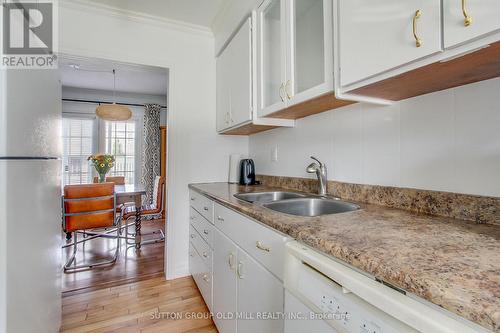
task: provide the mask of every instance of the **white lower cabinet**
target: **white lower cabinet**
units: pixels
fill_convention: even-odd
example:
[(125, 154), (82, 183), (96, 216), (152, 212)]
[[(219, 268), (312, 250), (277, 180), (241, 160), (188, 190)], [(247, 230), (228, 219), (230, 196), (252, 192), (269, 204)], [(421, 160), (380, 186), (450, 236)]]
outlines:
[[(243, 318), (237, 321), (237, 333), (272, 333), (283, 332), (284, 322), (279, 316), (284, 310), (284, 293), (283, 284), (262, 266), (245, 252), (239, 249), (238, 254), (237, 272), (238, 280), (238, 312)], [(278, 317), (274, 317), (277, 313)]]
[[(210, 258), (201, 256), (210, 252), (210, 245), (203, 243), (207, 240), (194, 230), (200, 223), (196, 223), (191, 229), (190, 264), (190, 270), (207, 304), (213, 312), (215, 323), (220, 333), (282, 333), (284, 329), (284, 321), (280, 315), (284, 310), (284, 290), (281, 278), (284, 262), (281, 249), (289, 238), (221, 205), (216, 204), (216, 224), (212, 231), (213, 237), (212, 266), (208, 265)], [(205, 280), (210, 280), (210, 294), (207, 290), (209, 283)]]
[(214, 320), (220, 333), (231, 333), (236, 332), (236, 319), (232, 316), (235, 316), (237, 311), (237, 278), (236, 274), (237, 252), (237, 246), (217, 229), (214, 234), (214, 254), (213, 269), (214, 275), (213, 292), (213, 302)]

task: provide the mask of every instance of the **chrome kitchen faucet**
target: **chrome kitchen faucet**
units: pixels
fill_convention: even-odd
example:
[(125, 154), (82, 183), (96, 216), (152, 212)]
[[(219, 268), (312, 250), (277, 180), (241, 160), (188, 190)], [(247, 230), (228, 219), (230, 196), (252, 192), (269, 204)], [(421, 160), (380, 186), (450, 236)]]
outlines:
[(316, 173), (319, 183), (318, 190), (318, 194), (324, 196), (327, 194), (327, 170), (326, 165), (325, 165), (316, 158), (313, 156), (310, 157), (318, 163), (313, 162), (305, 169), (309, 173)]

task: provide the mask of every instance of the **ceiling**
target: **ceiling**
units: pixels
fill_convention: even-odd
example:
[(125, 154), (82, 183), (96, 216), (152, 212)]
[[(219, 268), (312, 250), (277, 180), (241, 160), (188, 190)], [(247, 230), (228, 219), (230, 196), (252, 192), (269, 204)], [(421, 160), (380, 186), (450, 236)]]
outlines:
[[(88, 1), (125, 10), (169, 19), (173, 20), (182, 21), (206, 27), (210, 27), (217, 14), (228, 0), (141, 0), (88, 0)], [(237, 0), (241, 2), (246, 0)]]
[(133, 65), (93, 59), (79, 59), (61, 58), (59, 61), (59, 69), (60, 79), (63, 86), (80, 88), (113, 91), (113, 77), (112, 70), (116, 69), (116, 91), (120, 92), (145, 94), (166, 96), (168, 87), (168, 73), (167, 69), (154, 67)]

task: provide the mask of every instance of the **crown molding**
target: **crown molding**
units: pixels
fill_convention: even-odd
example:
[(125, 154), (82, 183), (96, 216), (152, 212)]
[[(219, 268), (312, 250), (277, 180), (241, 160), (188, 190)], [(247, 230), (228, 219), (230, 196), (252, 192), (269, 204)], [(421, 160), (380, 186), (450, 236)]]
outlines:
[(117, 18), (144, 24), (152, 25), (168, 29), (176, 30), (182, 32), (209, 37), (213, 38), (213, 34), (210, 28), (203, 26), (153, 15), (146, 14), (118, 8), (85, 0), (59, 0), (59, 6), (61, 7), (89, 13), (93, 13)]

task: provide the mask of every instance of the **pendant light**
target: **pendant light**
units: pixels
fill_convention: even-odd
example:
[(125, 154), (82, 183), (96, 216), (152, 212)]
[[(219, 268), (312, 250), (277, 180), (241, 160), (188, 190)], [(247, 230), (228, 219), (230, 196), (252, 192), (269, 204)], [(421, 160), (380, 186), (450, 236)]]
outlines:
[(113, 69), (113, 104), (100, 104), (96, 109), (96, 115), (100, 118), (104, 120), (113, 121), (124, 121), (130, 119), (132, 115), (131, 109), (124, 105), (116, 104), (116, 76), (115, 69)]

